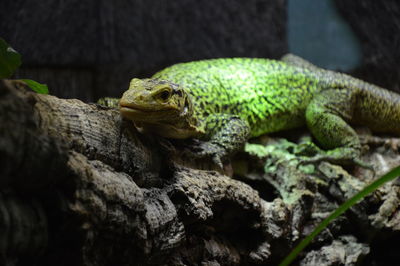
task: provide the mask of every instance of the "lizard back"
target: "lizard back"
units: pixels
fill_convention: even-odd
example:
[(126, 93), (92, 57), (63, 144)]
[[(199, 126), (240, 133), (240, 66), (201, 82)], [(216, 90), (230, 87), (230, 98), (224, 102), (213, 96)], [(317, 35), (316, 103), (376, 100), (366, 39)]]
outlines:
[(206, 60), (177, 64), (167, 68), (155, 74), (152, 78), (163, 79), (171, 81), (181, 85), (187, 92), (191, 96), (194, 108), (194, 114), (200, 122), (210, 114), (224, 113), (237, 115), (248, 122), (251, 129), (251, 136), (257, 136), (263, 134), (300, 126), (305, 124), (304, 112), (313, 95), (321, 89), (316, 71), (301, 67), (294, 66), (281, 61), (257, 58), (227, 58)]

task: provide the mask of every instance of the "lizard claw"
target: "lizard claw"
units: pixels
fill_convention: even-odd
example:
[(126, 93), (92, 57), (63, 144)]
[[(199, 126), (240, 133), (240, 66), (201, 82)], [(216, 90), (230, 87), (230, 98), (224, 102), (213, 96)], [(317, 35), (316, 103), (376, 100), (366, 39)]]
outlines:
[(223, 160), (226, 156), (226, 152), (223, 147), (217, 144), (210, 142), (205, 142), (197, 140), (188, 145), (188, 148), (185, 149), (185, 153), (191, 157), (193, 157), (199, 159), (204, 159), (206, 158), (211, 159), (212, 162), (220, 168), (218, 169), (223, 169)]
[(373, 172), (374, 176), (375, 175), (375, 171), (372, 165), (354, 157), (352, 158), (338, 158), (334, 156), (332, 156), (328, 154), (319, 154), (312, 157), (302, 157), (300, 158), (296, 167), (298, 168), (303, 165), (310, 164), (317, 166), (320, 162), (325, 161), (335, 164), (343, 165), (344, 164), (353, 164), (358, 166), (369, 170)]
[(335, 164), (342, 165), (349, 165), (353, 164), (371, 171), (375, 174), (375, 171), (372, 165), (365, 162), (359, 159), (357, 150), (349, 148), (345, 149), (339, 148), (332, 150), (325, 151), (321, 149), (312, 142), (306, 142), (298, 145), (293, 154), (300, 156), (300, 158), (293, 158), (298, 160), (297, 168), (303, 165), (310, 164), (314, 165), (316, 167), (320, 162), (325, 161)]
[(308, 142), (304, 142), (297, 145), (294, 151), (294, 154), (300, 156), (309, 156), (312, 158), (311, 156), (318, 157), (318, 154), (324, 153), (325, 152), (313, 143), (314, 142), (309, 141)]
[(215, 154), (212, 159), (213, 163), (219, 167), (219, 169), (223, 169), (223, 164), (220, 156), (216, 154)]

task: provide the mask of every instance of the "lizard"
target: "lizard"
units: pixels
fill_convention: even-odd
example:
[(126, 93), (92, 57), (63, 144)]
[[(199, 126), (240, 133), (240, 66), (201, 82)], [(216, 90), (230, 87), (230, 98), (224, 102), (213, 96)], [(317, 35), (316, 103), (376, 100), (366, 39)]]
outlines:
[(304, 161), (311, 163), (323, 160), (339, 164), (347, 164), (354, 163), (369, 169), (369, 165), (360, 160), (361, 148), (359, 137), (351, 125), (363, 125), (369, 127), (372, 131), (396, 134), (400, 134), (400, 95), (396, 93), (358, 79), (346, 74), (320, 68), (305, 60), (292, 54), (287, 54), (279, 60), (259, 58), (226, 58), (210, 59), (176, 64), (159, 71), (150, 78), (141, 79), (133, 78), (130, 83), (129, 89), (124, 92), (121, 98), (105, 98), (99, 102), (111, 106), (118, 106), (123, 118), (133, 121), (136, 127), (145, 133), (150, 132), (167, 138), (178, 139), (193, 138), (203, 140), (195, 144), (200, 156), (210, 156), (217, 165), (222, 166), (222, 162), (241, 147), (250, 138), (270, 133), (296, 128), (306, 125), (319, 144), (318, 154)]

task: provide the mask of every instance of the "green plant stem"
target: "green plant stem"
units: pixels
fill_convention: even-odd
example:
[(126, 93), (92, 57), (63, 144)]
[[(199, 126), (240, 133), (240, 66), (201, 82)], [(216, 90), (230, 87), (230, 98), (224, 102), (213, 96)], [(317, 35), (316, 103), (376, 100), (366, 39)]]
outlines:
[(338, 207), (336, 210), (325, 219), (315, 228), (311, 234), (310, 234), (297, 245), (291, 252), (278, 266), (288, 266), (298, 255), (314, 238), (317, 235), (324, 229), (325, 229), (330, 222), (342, 214), (347, 210), (365, 197), (370, 194), (383, 185), (399, 176), (400, 176), (400, 166), (397, 166), (384, 175), (379, 178), (367, 186), (351, 198)]

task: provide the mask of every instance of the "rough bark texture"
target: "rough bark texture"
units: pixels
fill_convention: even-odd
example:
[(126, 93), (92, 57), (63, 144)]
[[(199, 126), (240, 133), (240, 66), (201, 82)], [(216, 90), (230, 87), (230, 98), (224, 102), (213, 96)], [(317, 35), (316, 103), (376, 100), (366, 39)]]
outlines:
[[(1, 265), (173, 265), (240, 265), (277, 264), (299, 240), (309, 233), (313, 227), (341, 203), (373, 179), (372, 174), (363, 168), (348, 169), (322, 162), (313, 170), (313, 166), (296, 167), (293, 152), (298, 145), (276, 137), (259, 139), (257, 144), (247, 144), (244, 151), (233, 159), (234, 177), (216, 172), (210, 164), (203, 164), (181, 156), (180, 146), (158, 138), (139, 134), (131, 124), (122, 120), (117, 110), (109, 109), (96, 105), (29, 92), (19, 82), (1, 81), (0, 86), (0, 173), (0, 231), (0, 260)], [(395, 182), (387, 185), (374, 195), (369, 197), (327, 228), (298, 260), (301, 265), (354, 265), (367, 255), (364, 265), (383, 265), (389, 255), (399, 260), (397, 253), (384, 253), (391, 250), (388, 240), (398, 239), (400, 227), (399, 196), (400, 190)], [(373, 163), (378, 175), (400, 162), (397, 149), (398, 140), (364, 135), (363, 141), (371, 147), (362, 158)]]

